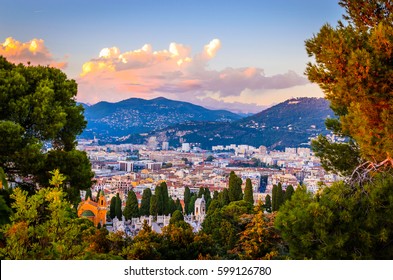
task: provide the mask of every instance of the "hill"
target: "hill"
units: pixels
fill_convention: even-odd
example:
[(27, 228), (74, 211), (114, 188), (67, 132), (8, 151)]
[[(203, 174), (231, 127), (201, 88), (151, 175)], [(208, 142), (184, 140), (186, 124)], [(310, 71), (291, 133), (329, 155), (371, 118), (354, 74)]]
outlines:
[[(288, 100), (252, 116), (248, 117), (232, 122), (189, 122), (168, 127), (164, 129), (150, 133), (148, 136), (156, 136), (158, 141), (169, 141), (171, 145), (179, 146), (180, 138), (185, 142), (194, 143), (199, 143), (202, 148), (209, 149), (214, 145), (245, 144), (256, 146), (264, 145), (272, 149), (281, 149), (285, 147), (295, 147), (303, 145), (307, 146), (311, 137), (314, 137), (320, 134), (326, 134), (329, 132), (325, 127), (324, 122), (326, 118), (335, 116), (329, 106), (329, 102), (322, 98), (298, 98)], [(133, 136), (131, 139), (136, 140)]]
[(176, 101), (161, 97), (150, 100), (137, 98), (132, 98), (115, 103), (101, 102), (91, 106), (85, 106), (85, 116), (88, 122), (87, 127), (81, 137), (90, 137), (95, 136), (101, 139), (107, 139), (111, 137), (120, 137), (131, 134), (146, 133), (151, 131), (165, 128), (169, 126), (190, 121), (223, 121), (228, 122), (240, 119), (242, 117), (226, 110), (211, 110), (186, 102)]

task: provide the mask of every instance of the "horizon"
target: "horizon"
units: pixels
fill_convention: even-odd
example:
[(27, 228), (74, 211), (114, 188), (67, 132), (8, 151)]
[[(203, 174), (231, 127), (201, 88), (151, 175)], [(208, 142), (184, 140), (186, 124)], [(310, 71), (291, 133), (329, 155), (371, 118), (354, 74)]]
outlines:
[(261, 0), (202, 2), (197, 3), (169, 1), (165, 3), (122, 1), (110, 5), (103, 1), (67, 1), (58, 3), (42, 0), (26, 3), (20, 0), (8, 2), (0, 12), (0, 25), (6, 27), (0, 31), (0, 54), (12, 62), (26, 64), (28, 60), (33, 65), (48, 65), (59, 68), (78, 83), (77, 102), (93, 104), (103, 101), (116, 102), (130, 98), (150, 99), (161, 96), (170, 99), (188, 102), (211, 109), (245, 113), (255, 113), (293, 97), (323, 97), (323, 93), (317, 85), (310, 83), (303, 73), (309, 60), (304, 47), (304, 40), (311, 38), (324, 23), (335, 25), (344, 12), (335, 1), (328, 0), (274, 1)]

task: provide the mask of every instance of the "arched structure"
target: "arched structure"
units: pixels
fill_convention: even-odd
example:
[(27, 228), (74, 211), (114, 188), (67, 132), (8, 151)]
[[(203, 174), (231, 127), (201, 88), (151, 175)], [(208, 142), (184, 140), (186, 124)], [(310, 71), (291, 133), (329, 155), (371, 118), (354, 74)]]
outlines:
[(101, 226), (102, 226), (106, 224), (107, 205), (107, 202), (104, 195), (101, 194), (101, 195), (98, 202), (93, 202), (95, 201), (90, 200), (90, 196), (86, 201), (81, 202), (78, 207), (78, 217), (88, 218), (90, 220), (94, 223), (94, 226), (97, 226), (100, 222)]

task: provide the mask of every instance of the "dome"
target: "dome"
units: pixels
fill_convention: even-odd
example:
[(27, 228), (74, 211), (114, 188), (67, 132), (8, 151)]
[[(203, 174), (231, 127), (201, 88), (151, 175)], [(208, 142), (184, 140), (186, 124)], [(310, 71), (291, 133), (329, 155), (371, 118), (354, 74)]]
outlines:
[(87, 210), (83, 212), (81, 216), (84, 217), (95, 217), (94, 213), (90, 210)]

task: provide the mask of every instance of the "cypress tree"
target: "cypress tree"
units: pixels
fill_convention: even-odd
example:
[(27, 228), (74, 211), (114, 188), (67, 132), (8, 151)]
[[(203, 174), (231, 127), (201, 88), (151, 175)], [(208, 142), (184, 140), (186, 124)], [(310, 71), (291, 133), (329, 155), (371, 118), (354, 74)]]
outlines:
[(193, 194), (190, 200), (189, 208), (189, 212), (190, 214), (194, 213), (195, 204), (196, 198), (197, 200), (197, 195), (195, 194)]
[(150, 215), (155, 216), (159, 215), (158, 214), (157, 200), (156, 195), (152, 195), (150, 199)]
[(85, 201), (88, 200), (89, 196), (91, 201), (92, 199), (93, 201), (92, 197), (92, 193), (91, 188), (88, 188), (86, 191), (85, 197)]
[(277, 197), (277, 191), (278, 187), (277, 185), (273, 185), (272, 194), (272, 212), (277, 211), (278, 207), (277, 206), (278, 202)]
[(125, 208), (124, 211), (124, 215), (126, 220), (130, 220), (131, 218), (135, 218), (140, 216), (138, 206), (138, 202), (137, 197), (134, 191), (132, 190), (131, 189), (128, 193), (128, 195)]
[(267, 196), (266, 194), (264, 208), (265, 208), (267, 212), (271, 213), (272, 211), (272, 204), (270, 195), (268, 194)]
[(163, 209), (163, 213), (164, 215), (168, 215), (170, 212), (169, 197), (168, 188), (166, 182), (162, 182), (160, 185), (162, 189), (162, 195)]
[(246, 184), (244, 192), (244, 199), (247, 203), (248, 202), (253, 205), (254, 203), (253, 194), (253, 190), (251, 180), (252, 179), (248, 178), (246, 180)]
[(116, 205), (116, 196), (113, 196), (110, 203), (110, 212), (109, 214), (111, 219), (115, 218), (116, 214), (116, 209), (115, 211)]
[(290, 200), (294, 192), (294, 189), (292, 185), (289, 185), (286, 189), (284, 197), (284, 201)]
[(184, 195), (184, 213), (189, 214), (190, 214), (189, 207), (189, 205), (191, 197), (191, 193), (189, 187), (186, 186), (185, 188)]
[(242, 200), (243, 198), (242, 187), (241, 189), (242, 182), (241, 178), (238, 177), (234, 172), (235, 171), (231, 171), (229, 178), (229, 200), (230, 202)]
[(168, 212), (170, 213), (167, 213), (172, 215), (174, 211), (175, 212), (177, 209), (176, 204), (172, 197), (169, 197), (168, 208)]
[(121, 209), (122, 205), (121, 206), (122, 202), (119, 196), (119, 193), (117, 193), (116, 198), (115, 209), (115, 213), (116, 217), (120, 220), (122, 219), (122, 207)]
[(147, 188), (143, 191), (141, 203), (139, 211), (141, 216), (149, 216), (150, 214), (150, 202), (152, 194), (152, 193), (150, 188)]
[(179, 198), (177, 198), (175, 203), (176, 205), (176, 209), (182, 212), (183, 214), (183, 207), (182, 206)]
[(229, 198), (229, 193), (228, 189), (224, 188), (226, 189), (223, 189), (223, 191), (219, 193), (219, 199), (221, 206), (222, 207), (228, 205), (230, 201)]
[(155, 192), (156, 201), (157, 213), (159, 215), (163, 215), (164, 213), (164, 200), (163, 189), (161, 185), (156, 187)]

